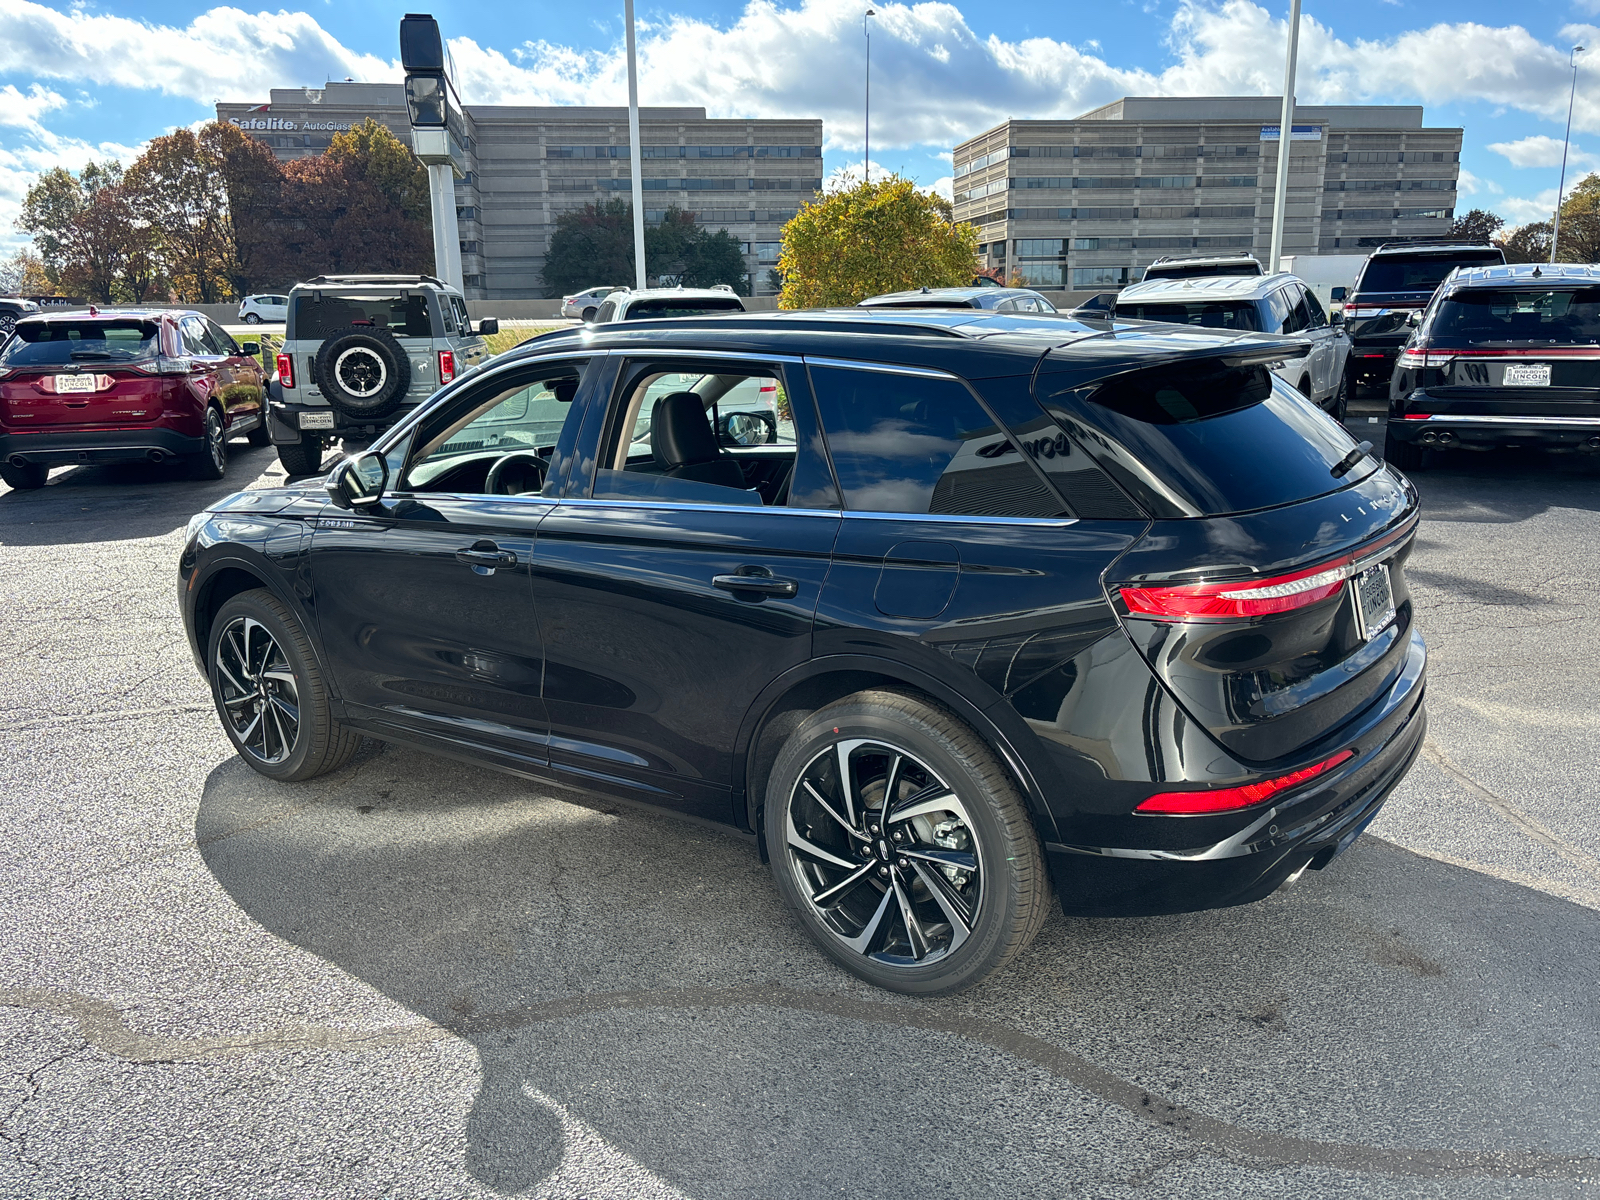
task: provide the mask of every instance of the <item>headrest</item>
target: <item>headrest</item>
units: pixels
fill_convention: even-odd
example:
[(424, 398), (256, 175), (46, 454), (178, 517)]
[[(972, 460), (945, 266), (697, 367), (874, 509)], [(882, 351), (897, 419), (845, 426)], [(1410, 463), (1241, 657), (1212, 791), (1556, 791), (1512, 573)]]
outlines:
[(578, 389), (578, 379), (565, 378), (554, 381), (549, 385), (557, 400), (562, 403), (568, 403), (573, 400)]
[(718, 458), (721, 452), (701, 397), (691, 392), (684, 391), (670, 394), (656, 401), (652, 409), (651, 422), (652, 451), (656, 461), (669, 469), (693, 463), (705, 462)]

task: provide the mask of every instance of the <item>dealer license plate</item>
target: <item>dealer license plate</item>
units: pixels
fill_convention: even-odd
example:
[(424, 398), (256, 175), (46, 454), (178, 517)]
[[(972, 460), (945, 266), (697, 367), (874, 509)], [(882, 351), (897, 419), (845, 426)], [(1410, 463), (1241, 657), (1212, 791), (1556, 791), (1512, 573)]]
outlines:
[(1379, 564), (1353, 578), (1356, 615), (1359, 633), (1363, 641), (1369, 640), (1392, 622), (1396, 615), (1388, 566)]
[(299, 417), (299, 426), (302, 430), (311, 429), (334, 429), (334, 418), (332, 413), (310, 412), (300, 412)]
[(98, 381), (94, 375), (90, 374), (80, 375), (57, 375), (54, 378), (56, 394), (92, 393), (98, 390)]
[(1551, 364), (1512, 364), (1505, 367), (1503, 381), (1503, 386), (1549, 386), (1551, 381)]

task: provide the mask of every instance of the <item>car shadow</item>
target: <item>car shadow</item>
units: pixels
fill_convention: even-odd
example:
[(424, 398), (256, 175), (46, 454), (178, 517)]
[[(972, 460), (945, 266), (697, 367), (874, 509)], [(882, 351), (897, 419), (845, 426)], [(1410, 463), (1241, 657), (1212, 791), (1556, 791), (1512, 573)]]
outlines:
[(1509, 1163), (1570, 1179), (1597, 1150), (1589, 1066), (1600, 1051), (1600, 912), (1366, 838), (1329, 870), (1246, 908), (1158, 919), (1084, 921), (1053, 915), (1035, 944), (1009, 969), (959, 997), (917, 1001), (871, 989), (842, 973), (807, 941), (747, 841), (657, 815), (386, 746), (318, 787), (271, 784), (232, 759), (209, 775), (194, 826), (204, 863), (245, 914), (276, 936), (332, 963), (478, 1051), (482, 1080), (465, 1126), (465, 1167), (485, 1187), (510, 1195), (552, 1179), (569, 1157), (574, 1118), (635, 1165), (691, 1195), (1020, 1195), (1036, 1182), (1136, 1177), (1194, 1153), (1390, 1176), (1503, 1174)]
[(54, 470), (46, 487), (32, 491), (13, 491), (0, 484), (0, 546), (59, 545), (127, 540), (160, 536), (182, 528), (191, 515), (229, 494), (252, 487), (276, 486), (285, 481), (273, 447), (252, 447), (241, 441), (230, 443), (226, 475), (222, 480), (192, 481), (184, 465), (117, 464), (80, 466)]
[(1425, 469), (1408, 473), (1422, 497), (1424, 520), (1475, 523), (1514, 523), (1541, 515), (1553, 507), (1600, 512), (1600, 455), (1585, 453), (1551, 453), (1527, 448), (1477, 453), (1459, 451), (1431, 452), (1425, 460)]

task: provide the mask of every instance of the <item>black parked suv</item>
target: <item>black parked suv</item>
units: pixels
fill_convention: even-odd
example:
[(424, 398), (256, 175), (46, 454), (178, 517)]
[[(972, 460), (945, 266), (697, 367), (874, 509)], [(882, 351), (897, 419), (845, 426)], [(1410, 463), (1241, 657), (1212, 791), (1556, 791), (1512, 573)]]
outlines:
[(1442, 283), (1400, 356), (1392, 380), (1385, 458), (1405, 471), (1421, 468), (1425, 451), (1451, 449), (1488, 450), (1506, 446), (1530, 446), (1556, 450), (1600, 451), (1600, 268), (1584, 264), (1522, 264), (1455, 271)]
[(1390, 243), (1375, 250), (1364, 265), (1354, 287), (1346, 294), (1343, 311), (1346, 327), (1353, 344), (1349, 359), (1349, 396), (1356, 397), (1363, 386), (1388, 386), (1399, 351), (1411, 332), (1410, 318), (1426, 306), (1437, 287), (1456, 267), (1504, 264), (1504, 251), (1493, 244), (1435, 243)]
[[(1306, 346), (1277, 336), (986, 313), (858, 310), (689, 317), (538, 337), (442, 391), (317, 485), (242, 492), (192, 521), (179, 565), (182, 618), (224, 727), (246, 763), (275, 780), (305, 780), (346, 763), (364, 734), (708, 818), (757, 833), (780, 891), (823, 950), (863, 979), (900, 991), (937, 994), (971, 984), (1014, 958), (1043, 923), (1052, 889), (1073, 915), (1173, 913), (1250, 902), (1340, 855), (1372, 819), (1421, 746), (1425, 657), (1404, 575), (1419, 513), (1415, 490), (1268, 369)], [(742, 394), (774, 389), (793, 436), (746, 445), (717, 434)]]

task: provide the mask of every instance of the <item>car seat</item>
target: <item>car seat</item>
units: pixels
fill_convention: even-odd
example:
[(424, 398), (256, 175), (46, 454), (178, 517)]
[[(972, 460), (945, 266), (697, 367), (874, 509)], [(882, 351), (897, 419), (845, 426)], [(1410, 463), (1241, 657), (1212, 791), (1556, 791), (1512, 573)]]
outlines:
[(747, 488), (743, 471), (735, 460), (724, 452), (719, 444), (700, 395), (685, 391), (670, 394), (656, 401), (651, 412), (651, 449), (665, 476), (739, 489)]

